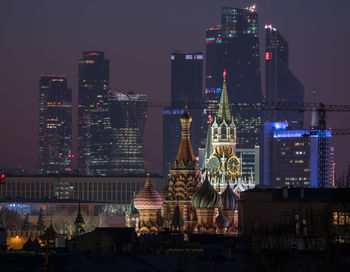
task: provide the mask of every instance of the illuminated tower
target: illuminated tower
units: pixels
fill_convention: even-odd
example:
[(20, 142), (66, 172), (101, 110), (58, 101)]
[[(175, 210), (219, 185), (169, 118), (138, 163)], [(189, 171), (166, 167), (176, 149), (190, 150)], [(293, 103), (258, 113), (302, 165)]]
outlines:
[(40, 87), (39, 96), (39, 167), (38, 172), (43, 175), (50, 174), (60, 174), (71, 171), (71, 165), (70, 161), (71, 153), (72, 129), (72, 90), (67, 88), (67, 80), (65, 76), (57, 75), (42, 75), (39, 83)]
[[(192, 196), (198, 188), (198, 184), (200, 180), (200, 171), (198, 170), (197, 161), (195, 158), (190, 138), (190, 127), (192, 120), (192, 118), (186, 107), (183, 114), (181, 116), (180, 120), (182, 128), (180, 145), (179, 146), (175, 162), (170, 168), (168, 178), (168, 184), (163, 192), (165, 205), (163, 207), (163, 211), (166, 227), (170, 227), (175, 209), (179, 209), (180, 214), (184, 221), (184, 230), (192, 230), (195, 224), (195, 212), (191, 203)], [(179, 208), (175, 208), (178, 204)]]
[(215, 189), (221, 192), (225, 189), (228, 181), (232, 183), (232, 180), (240, 176), (241, 161), (236, 157), (236, 128), (233, 117), (230, 112), (229, 103), (226, 85), (226, 71), (223, 72), (223, 84), (218, 113), (214, 118), (209, 128), (211, 137), (207, 143), (206, 165), (206, 169), (210, 171), (212, 179), (211, 181)]
[(78, 169), (81, 174), (88, 175), (107, 175), (110, 169), (114, 167), (109, 160), (111, 152), (112, 144), (110, 129), (110, 123), (108, 99), (109, 81), (109, 60), (105, 59), (104, 52), (92, 51), (83, 53), (83, 57), (79, 61), (79, 83), (78, 106)]
[(144, 129), (147, 117), (148, 96), (144, 94), (136, 94), (130, 91), (127, 94), (110, 89), (108, 99), (110, 115), (112, 146), (112, 151), (109, 159), (112, 165), (107, 175), (144, 175), (146, 172), (146, 165), (143, 139)]

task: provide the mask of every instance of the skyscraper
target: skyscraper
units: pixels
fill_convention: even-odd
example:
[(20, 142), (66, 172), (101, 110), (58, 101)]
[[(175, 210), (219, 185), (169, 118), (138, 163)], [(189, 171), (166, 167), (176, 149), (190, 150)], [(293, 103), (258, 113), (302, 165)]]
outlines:
[(173, 162), (176, 156), (181, 137), (181, 128), (180, 117), (183, 112), (184, 105), (187, 103), (193, 118), (191, 129), (191, 139), (194, 152), (198, 155), (198, 148), (200, 144), (201, 136), (201, 111), (200, 106), (202, 102), (202, 91), (203, 54), (200, 52), (183, 52), (175, 51), (171, 56), (171, 107), (163, 110), (163, 175), (167, 176), (169, 163)]
[[(266, 37), (265, 60), (265, 83), (266, 101), (270, 103), (277, 102), (283, 102), (304, 103), (304, 88), (300, 81), (297, 79), (289, 69), (289, 47), (287, 42), (278, 30), (270, 24), (265, 25)], [(266, 113), (266, 119), (271, 122), (282, 121), (287, 120), (290, 126), (296, 129), (303, 127), (304, 116), (302, 112), (292, 111), (270, 111)]]
[(108, 101), (109, 79), (109, 60), (104, 58), (104, 53), (97, 51), (83, 52), (83, 56), (79, 61), (79, 75), (78, 116), (78, 138), (79, 142), (78, 147), (78, 168), (80, 173), (86, 175), (106, 175), (112, 166), (109, 157), (111, 153), (112, 143), (110, 130), (111, 130)]
[(260, 70), (259, 51), (258, 24), (258, 15), (253, 6), (246, 9), (241, 9), (222, 7), (222, 25), (210, 28), (206, 31), (206, 91), (215, 91), (220, 93), (222, 84), (222, 73), (224, 69), (230, 77), (226, 80), (230, 103), (257, 103), (261, 102)]
[(39, 93), (39, 167), (38, 172), (43, 175), (52, 174), (60, 174), (71, 171), (70, 156), (71, 158), (72, 130), (72, 90), (67, 88), (67, 79), (62, 75), (41, 75), (39, 83), (40, 88)]
[(176, 51), (171, 55), (171, 104), (182, 104), (189, 103), (187, 104), (202, 103), (202, 80), (203, 54), (200, 52), (188, 52), (188, 53)]
[(266, 122), (264, 130), (264, 185), (276, 187), (318, 187), (322, 185), (320, 178), (320, 153), (319, 144), (322, 139), (325, 144), (324, 148), (325, 158), (325, 176), (324, 187), (331, 187), (333, 183), (333, 171), (334, 149), (330, 146), (331, 130), (319, 130), (315, 129), (305, 130), (291, 130), (287, 122)]
[(108, 175), (144, 175), (146, 172), (146, 165), (143, 138), (144, 129), (147, 116), (148, 96), (144, 94), (136, 94), (132, 92), (125, 94), (114, 90), (110, 90), (108, 99), (109, 103), (111, 124), (112, 152), (110, 158), (112, 167), (108, 173)]
[(245, 9), (222, 7), (222, 24), (208, 29), (206, 33), (206, 86), (204, 95), (206, 106), (206, 121), (216, 114), (218, 106), (218, 101), (221, 91), (223, 70), (227, 71), (227, 89), (230, 103), (239, 103), (239, 107), (232, 110), (237, 128), (237, 145), (241, 148), (254, 148), (254, 146), (260, 144), (261, 118), (261, 113), (257, 111), (251, 111), (247, 103), (261, 103), (261, 88), (259, 50), (258, 25), (258, 15), (255, 10), (255, 6), (251, 6)]

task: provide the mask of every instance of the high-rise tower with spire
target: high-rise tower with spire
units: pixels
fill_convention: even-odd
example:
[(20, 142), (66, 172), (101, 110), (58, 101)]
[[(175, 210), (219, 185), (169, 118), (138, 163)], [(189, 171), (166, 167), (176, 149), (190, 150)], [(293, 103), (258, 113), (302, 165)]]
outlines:
[(217, 116), (214, 119), (209, 128), (210, 140), (208, 138), (205, 158), (206, 168), (209, 172), (211, 176), (211, 181), (215, 189), (221, 192), (226, 188), (228, 179), (232, 182), (236, 178), (240, 176), (241, 162), (236, 155), (236, 128), (233, 117), (230, 112), (226, 83), (226, 72), (224, 69), (223, 76), (223, 84), (219, 107)]

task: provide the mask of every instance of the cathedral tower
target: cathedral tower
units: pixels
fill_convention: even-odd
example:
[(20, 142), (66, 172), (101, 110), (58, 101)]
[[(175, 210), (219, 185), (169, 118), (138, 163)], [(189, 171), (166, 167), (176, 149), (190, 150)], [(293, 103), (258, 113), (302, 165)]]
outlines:
[(169, 171), (169, 180), (167, 185), (163, 192), (165, 205), (163, 207), (162, 211), (165, 221), (165, 227), (170, 227), (175, 210), (183, 218), (184, 224), (183, 229), (187, 231), (192, 230), (195, 224), (195, 211), (191, 203), (192, 195), (197, 191), (200, 178), (200, 172), (197, 166), (197, 161), (194, 155), (190, 139), (190, 127), (192, 120), (192, 118), (188, 111), (187, 105), (184, 112), (181, 116), (180, 120), (182, 127), (181, 140), (175, 162)]

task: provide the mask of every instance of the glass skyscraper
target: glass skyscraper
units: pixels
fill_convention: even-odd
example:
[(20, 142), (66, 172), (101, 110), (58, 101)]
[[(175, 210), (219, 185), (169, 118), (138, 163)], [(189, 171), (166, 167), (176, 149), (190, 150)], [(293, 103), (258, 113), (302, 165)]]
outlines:
[[(265, 60), (265, 82), (266, 102), (272, 103), (279, 102), (304, 103), (304, 88), (300, 81), (297, 79), (289, 69), (289, 47), (287, 42), (278, 30), (270, 24), (265, 25), (266, 37)], [(270, 111), (266, 113), (266, 118), (269, 122), (288, 121), (290, 126), (296, 129), (303, 128), (304, 116), (303, 112), (293, 111)]]
[(109, 81), (109, 60), (104, 58), (104, 53), (97, 51), (83, 52), (83, 56), (79, 61), (79, 74), (78, 117), (78, 169), (81, 174), (86, 175), (107, 175), (111, 168), (110, 156), (112, 149), (111, 129), (110, 120), (108, 99)]
[(110, 90), (108, 99), (109, 103), (111, 124), (112, 152), (110, 158), (110, 160), (112, 167), (108, 173), (110, 175), (144, 175), (146, 172), (146, 164), (143, 140), (144, 129), (147, 116), (148, 100), (148, 96), (144, 94), (136, 94), (132, 92), (125, 94), (114, 90)]
[(194, 152), (198, 155), (198, 150), (201, 139), (202, 112), (201, 107), (202, 102), (203, 58), (203, 54), (200, 52), (184, 52), (176, 51), (171, 54), (171, 107), (167, 108), (163, 110), (163, 175), (166, 176), (168, 172), (169, 164), (175, 160), (180, 142), (181, 136), (181, 128), (180, 117), (184, 110), (185, 104), (187, 104), (192, 116), (192, 123), (190, 129), (191, 140)]
[(62, 75), (41, 75), (39, 83), (40, 90), (39, 91), (39, 166), (38, 173), (42, 175), (59, 174), (71, 171), (71, 165), (72, 129), (72, 90), (67, 88), (67, 79)]
[(254, 112), (249, 104), (262, 103), (259, 51), (258, 22), (258, 15), (255, 10), (255, 6), (251, 6), (245, 9), (241, 9), (225, 7), (222, 8), (222, 20), (221, 25), (209, 28), (206, 33), (206, 76), (205, 81), (206, 87), (204, 93), (206, 108), (205, 115), (205, 119), (208, 123), (216, 113), (222, 85), (222, 73), (225, 69), (227, 73), (227, 87), (229, 102), (237, 105), (231, 109), (235, 119), (235, 123), (237, 127), (237, 147), (244, 148), (252, 148), (261, 144), (262, 112), (255, 110)]

